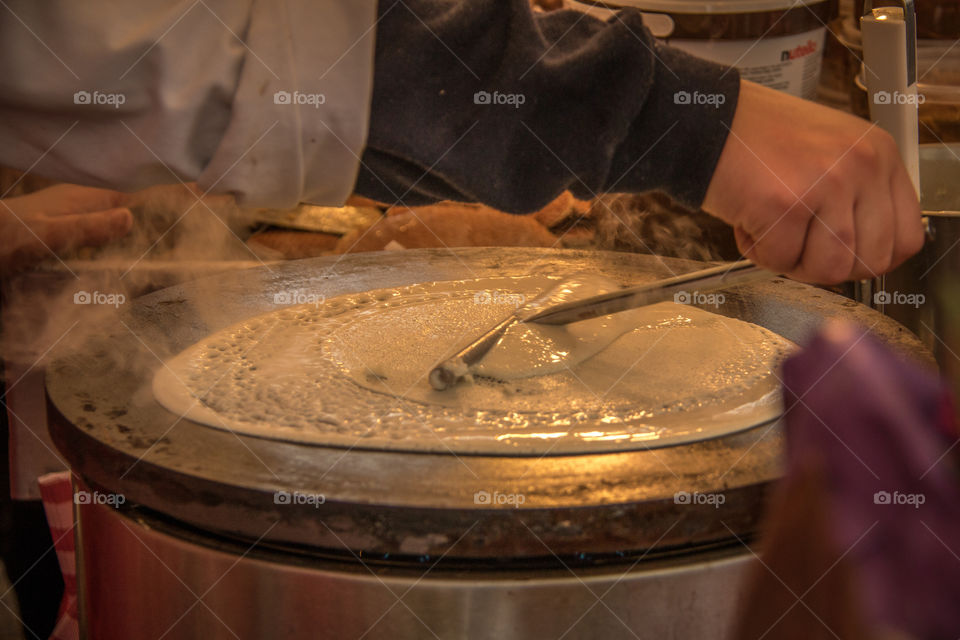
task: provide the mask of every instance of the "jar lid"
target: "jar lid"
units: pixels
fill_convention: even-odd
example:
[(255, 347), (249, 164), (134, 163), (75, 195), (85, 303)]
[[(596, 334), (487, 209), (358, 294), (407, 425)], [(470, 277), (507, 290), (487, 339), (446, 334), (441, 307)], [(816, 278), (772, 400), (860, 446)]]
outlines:
[(602, 1), (580, 0), (569, 0), (572, 6), (583, 5), (614, 10), (625, 8), (636, 8), (643, 11), (680, 14), (725, 14), (754, 13), (770, 11), (779, 11), (819, 4), (827, 0), (610, 0)]

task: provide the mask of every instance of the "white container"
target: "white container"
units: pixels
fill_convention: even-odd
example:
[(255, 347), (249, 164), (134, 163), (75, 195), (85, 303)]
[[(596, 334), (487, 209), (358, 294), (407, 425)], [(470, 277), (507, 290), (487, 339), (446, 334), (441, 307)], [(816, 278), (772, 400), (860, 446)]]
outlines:
[(827, 22), (829, 18), (827, 0), (606, 0), (602, 2), (590, 0), (565, 0), (566, 6), (606, 20), (621, 8), (641, 9), (644, 23), (654, 36), (695, 56), (736, 67), (745, 79), (807, 99), (815, 98), (820, 73)]

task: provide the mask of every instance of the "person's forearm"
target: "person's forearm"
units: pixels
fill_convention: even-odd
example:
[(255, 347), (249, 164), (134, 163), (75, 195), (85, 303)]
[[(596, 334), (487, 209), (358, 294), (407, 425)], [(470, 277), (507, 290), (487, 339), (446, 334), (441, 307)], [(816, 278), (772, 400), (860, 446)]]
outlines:
[(526, 0), (457, 3), (437, 0), (380, 1), (370, 130), (355, 191), (381, 201), (421, 204), (443, 199), (482, 202), (506, 211), (523, 212), (538, 209), (566, 188), (585, 199), (605, 191), (632, 192), (661, 188), (691, 207), (700, 205), (722, 149), (736, 105), (739, 83), (738, 73), (657, 44), (643, 26), (639, 12), (625, 11), (605, 23), (580, 13), (564, 11), (533, 15)]

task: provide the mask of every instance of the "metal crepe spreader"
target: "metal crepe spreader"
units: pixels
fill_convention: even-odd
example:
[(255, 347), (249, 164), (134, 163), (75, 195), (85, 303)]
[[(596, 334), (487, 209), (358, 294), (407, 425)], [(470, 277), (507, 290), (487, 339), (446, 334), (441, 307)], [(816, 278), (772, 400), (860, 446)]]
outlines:
[(470, 368), (477, 363), (498, 343), (509, 328), (519, 322), (553, 325), (563, 325), (599, 317), (673, 299), (675, 295), (689, 290), (705, 292), (777, 277), (775, 273), (762, 269), (749, 260), (743, 260), (641, 285), (542, 308), (538, 303), (544, 300), (543, 296), (521, 307), (450, 358), (435, 366), (429, 376), (429, 382), (434, 389), (442, 391), (456, 384), (470, 372)]

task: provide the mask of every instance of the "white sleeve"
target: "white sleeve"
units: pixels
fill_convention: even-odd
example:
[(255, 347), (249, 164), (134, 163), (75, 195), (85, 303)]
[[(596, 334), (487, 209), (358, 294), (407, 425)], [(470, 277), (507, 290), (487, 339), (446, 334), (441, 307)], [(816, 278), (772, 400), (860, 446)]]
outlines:
[(153, 184), (197, 180), (203, 189), (233, 193), (247, 205), (285, 207), (301, 201), (340, 204), (352, 190), (367, 132), (372, 88), (376, 0), (215, 0), (153, 3), (147, 2), (7, 0), (8, 14), (0, 23), (0, 164), (64, 181), (129, 190)]

